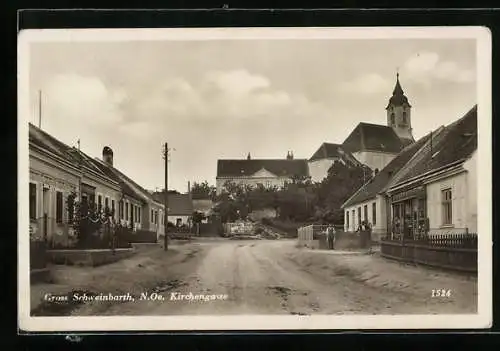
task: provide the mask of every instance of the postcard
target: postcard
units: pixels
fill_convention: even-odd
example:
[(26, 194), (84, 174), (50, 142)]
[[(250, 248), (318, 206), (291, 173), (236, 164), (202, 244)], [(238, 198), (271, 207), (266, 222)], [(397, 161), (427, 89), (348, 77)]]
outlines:
[(432, 329), (485, 328), (492, 324), (492, 300), (491, 33), (484, 27), (342, 27), (336, 28), (219, 28), (23, 30), (19, 33), (18, 74), (19, 89), (18, 112), (18, 282), (19, 330), (29, 332), (152, 331)]

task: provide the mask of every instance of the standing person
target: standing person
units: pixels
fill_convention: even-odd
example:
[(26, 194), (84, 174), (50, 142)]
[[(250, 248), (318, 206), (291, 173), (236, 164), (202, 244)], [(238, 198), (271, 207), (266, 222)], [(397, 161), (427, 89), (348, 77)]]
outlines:
[(335, 229), (331, 223), (327, 229), (327, 233), (328, 247), (331, 251), (332, 250), (334, 249), (335, 233)]

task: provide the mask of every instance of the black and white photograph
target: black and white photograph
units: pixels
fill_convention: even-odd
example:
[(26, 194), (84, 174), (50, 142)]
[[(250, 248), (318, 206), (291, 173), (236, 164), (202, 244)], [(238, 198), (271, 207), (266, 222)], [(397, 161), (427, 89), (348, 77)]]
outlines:
[(491, 138), (491, 36), (481, 27), (364, 27), (358, 28), (254, 28), (25, 30), (19, 36), (18, 168), (19, 176), (19, 328), (29, 331), (113, 330), (386, 329), (485, 328), (492, 322)]

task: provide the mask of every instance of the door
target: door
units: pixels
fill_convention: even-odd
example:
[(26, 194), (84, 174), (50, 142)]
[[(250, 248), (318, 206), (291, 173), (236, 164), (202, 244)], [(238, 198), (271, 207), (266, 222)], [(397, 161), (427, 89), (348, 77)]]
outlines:
[(44, 241), (46, 242), (48, 237), (49, 223), (48, 223), (50, 211), (50, 208), (49, 189), (44, 186), (42, 192), (42, 217), (43, 225), (42, 223), (43, 237)]

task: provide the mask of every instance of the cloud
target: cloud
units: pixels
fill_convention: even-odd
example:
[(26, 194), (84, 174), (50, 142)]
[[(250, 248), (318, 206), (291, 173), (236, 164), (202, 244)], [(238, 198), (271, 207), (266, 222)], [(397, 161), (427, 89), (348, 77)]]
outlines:
[(381, 92), (386, 93), (391, 90), (391, 82), (384, 78), (378, 74), (374, 73), (370, 73), (363, 75), (359, 76), (353, 80), (340, 83), (337, 87), (337, 90), (342, 92), (363, 94), (366, 95), (376, 94)]
[(146, 96), (138, 101), (135, 107), (135, 112), (138, 118), (152, 121), (196, 119), (221, 121), (225, 120), (285, 117), (292, 114), (303, 113), (305, 119), (314, 109), (317, 114), (318, 105), (310, 101), (303, 95), (299, 94), (293, 95), (286, 91), (274, 88), (268, 78), (260, 75), (253, 74), (245, 70), (235, 70), (231, 71), (209, 71), (196, 82), (192, 82), (182, 78), (168, 79), (158, 86), (152, 86)]
[(419, 52), (409, 58), (408, 59), (403, 66), (402, 71), (408, 78), (421, 83), (429, 83), (430, 80), (435, 79), (453, 82), (463, 83), (472, 82), (475, 80), (475, 74), (474, 70), (461, 67), (455, 61), (445, 61), (441, 60), (438, 54), (433, 52)]
[(130, 122), (122, 124), (118, 126), (118, 131), (130, 137), (138, 138), (143, 139), (148, 139), (152, 136), (157, 134), (161, 130), (156, 129), (154, 125), (143, 121), (133, 121), (135, 122)]
[(123, 90), (110, 90), (99, 78), (93, 77), (89, 77), (73, 74), (63, 74), (55, 76), (47, 85), (43, 92), (43, 104), (44, 112), (54, 120), (74, 123), (78, 124), (82, 122), (89, 125), (98, 126), (108, 126), (113, 125), (122, 121), (121, 104), (125, 101), (126, 95)]

